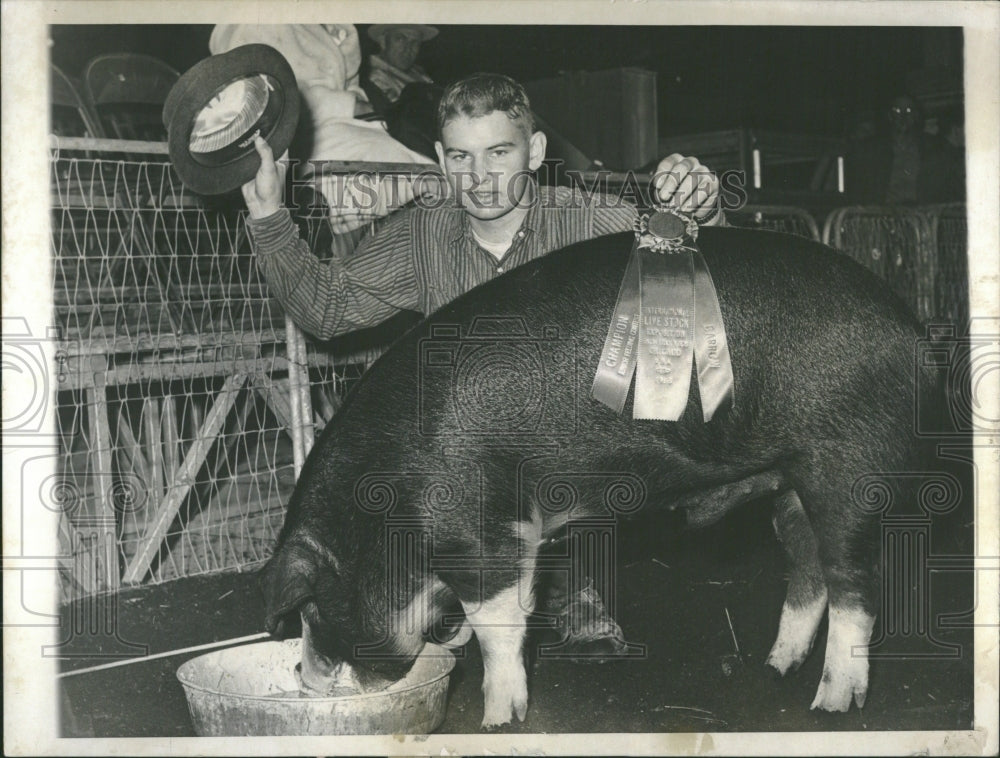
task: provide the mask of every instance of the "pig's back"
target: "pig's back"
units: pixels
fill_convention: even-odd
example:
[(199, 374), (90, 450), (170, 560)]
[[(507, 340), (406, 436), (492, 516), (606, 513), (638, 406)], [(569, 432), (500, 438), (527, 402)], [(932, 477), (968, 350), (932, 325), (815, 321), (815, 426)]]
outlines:
[[(834, 422), (834, 414), (864, 415), (897, 402), (909, 409), (912, 361), (916, 324), (901, 302), (872, 274), (831, 248), (791, 235), (727, 228), (701, 230), (698, 242), (717, 289), (734, 367), (736, 406), (726, 422), (749, 442), (787, 429), (790, 422), (823, 426)], [(575, 377), (582, 424), (604, 421), (609, 411), (588, 398), (634, 236), (626, 233), (589, 240), (557, 251), (473, 289), (414, 326), (379, 359), (347, 399), (331, 427), (349, 435), (364, 435), (367, 449), (418, 448), (427, 442), (419, 420), (435, 409), (426, 405), (421, 349), (442, 328), (458, 327), (466, 340), (476, 318), (522, 319), (529, 340), (563, 339), (573, 342), (577, 359)], [(687, 411), (682, 422), (700, 437), (700, 413)], [(631, 417), (631, 397), (622, 417)]]

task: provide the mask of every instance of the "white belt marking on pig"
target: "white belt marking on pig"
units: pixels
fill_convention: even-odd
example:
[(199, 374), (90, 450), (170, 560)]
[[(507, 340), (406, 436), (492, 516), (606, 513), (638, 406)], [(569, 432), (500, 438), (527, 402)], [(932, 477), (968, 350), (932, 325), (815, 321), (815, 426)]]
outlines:
[(390, 630), (393, 635), (396, 649), (402, 655), (417, 655), (423, 647), (425, 630), (430, 629), (436, 618), (437, 611), (434, 600), (435, 593), (444, 587), (443, 582), (435, 576), (429, 579), (404, 608), (397, 613), (394, 626)]
[(825, 589), (820, 596), (811, 602), (799, 606), (791, 605), (786, 598), (782, 608), (777, 637), (765, 663), (783, 675), (799, 667), (811, 651), (817, 630), (827, 606), (827, 594)]
[(519, 562), (522, 572), (526, 572), (529, 579), (533, 577), (538, 551), (544, 540), (543, 527), (543, 520), (541, 514), (537, 509), (532, 509), (532, 521), (519, 521), (511, 523), (511, 528), (520, 545)]
[(829, 611), (829, 627), (823, 676), (811, 708), (819, 708), (823, 710), (846, 712), (850, 707), (852, 700), (861, 708), (865, 702), (868, 684), (868, 650), (875, 618), (859, 608), (843, 608), (831, 604)]

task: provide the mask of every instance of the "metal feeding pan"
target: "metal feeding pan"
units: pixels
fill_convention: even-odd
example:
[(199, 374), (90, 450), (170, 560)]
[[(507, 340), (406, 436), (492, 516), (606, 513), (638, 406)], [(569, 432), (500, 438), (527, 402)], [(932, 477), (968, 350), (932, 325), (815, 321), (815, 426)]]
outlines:
[(299, 692), (294, 670), (301, 657), (301, 639), (269, 641), (215, 651), (187, 661), (178, 668), (177, 676), (184, 689), (195, 731), (200, 736), (295, 736), (429, 733), (440, 725), (445, 715), (449, 675), (456, 662), (453, 654), (445, 648), (427, 643), (406, 676), (383, 691), (332, 697), (309, 697)]

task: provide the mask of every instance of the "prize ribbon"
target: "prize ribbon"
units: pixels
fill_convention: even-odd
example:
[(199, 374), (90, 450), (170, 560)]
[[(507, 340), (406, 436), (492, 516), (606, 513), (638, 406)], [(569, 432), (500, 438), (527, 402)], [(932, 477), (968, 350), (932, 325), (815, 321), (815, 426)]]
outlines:
[(634, 374), (636, 381), (633, 418), (678, 421), (687, 406), (693, 366), (697, 377), (704, 421), (708, 422), (721, 405), (732, 400), (734, 382), (726, 335), (715, 287), (706, 264), (695, 242), (699, 228), (693, 220), (669, 208), (657, 208), (654, 212), (640, 215), (636, 222), (636, 240), (632, 248), (591, 392), (592, 397), (621, 414)]

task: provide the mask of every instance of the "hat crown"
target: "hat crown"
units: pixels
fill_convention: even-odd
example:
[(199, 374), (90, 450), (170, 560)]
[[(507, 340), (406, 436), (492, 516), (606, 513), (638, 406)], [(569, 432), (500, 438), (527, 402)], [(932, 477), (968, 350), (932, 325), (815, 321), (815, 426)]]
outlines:
[(382, 45), (385, 35), (391, 31), (398, 30), (405, 30), (410, 32), (421, 41), (425, 42), (437, 36), (439, 32), (437, 28), (429, 25), (419, 24), (376, 24), (368, 27), (368, 37)]
[(203, 194), (221, 194), (237, 188), (253, 178), (261, 164), (253, 143), (253, 137), (258, 134), (266, 140), (277, 156), (288, 150), (297, 125), (300, 106), (295, 76), (288, 62), (275, 48), (259, 43), (235, 48), (225, 53), (208, 57), (189, 69), (175, 84), (164, 104), (163, 119), (168, 131), (168, 147), (172, 164), (186, 187)]
[(207, 153), (221, 149), (235, 141), (257, 123), (267, 108), (271, 87), (263, 74), (239, 79), (227, 85), (198, 113), (191, 133), (190, 150), (196, 153)]

